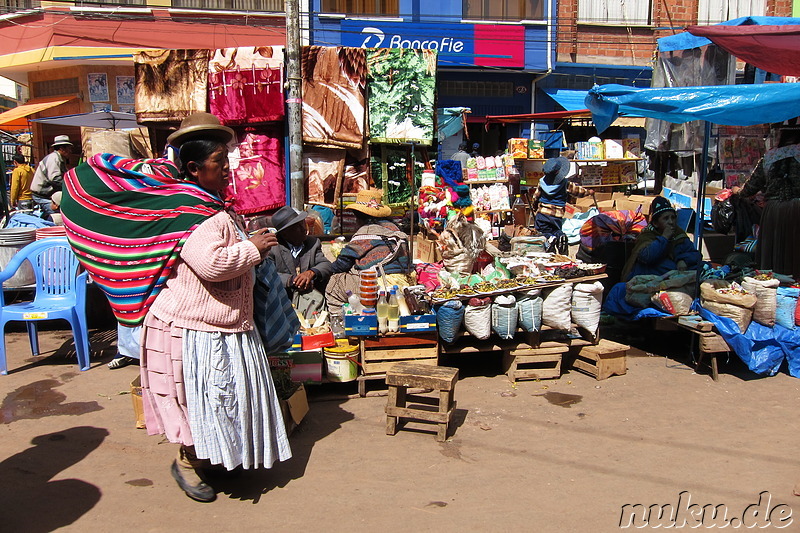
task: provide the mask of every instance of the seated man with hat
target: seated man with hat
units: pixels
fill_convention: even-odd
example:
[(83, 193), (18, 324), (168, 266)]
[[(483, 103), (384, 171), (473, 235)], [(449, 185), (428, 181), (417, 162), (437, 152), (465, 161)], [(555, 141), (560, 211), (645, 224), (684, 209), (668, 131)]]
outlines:
[(67, 164), (73, 145), (67, 135), (57, 135), (51, 147), (53, 151), (42, 159), (37, 166), (30, 188), (34, 202), (41, 210), (43, 219), (51, 220), (51, 200), (53, 193), (62, 190), (63, 178), (67, 170)]
[(266, 258), (274, 263), (279, 276), (295, 308), (310, 319), (315, 311), (321, 312), (325, 306), (324, 292), (332, 271), (330, 261), (323, 255), (320, 239), (308, 235), (305, 220), (309, 213), (285, 205), (272, 215), (272, 226), (276, 229), (279, 245), (271, 248)]
[(568, 252), (568, 240), (562, 229), (566, 205), (571, 197), (581, 197), (595, 194), (592, 190), (583, 188), (567, 179), (570, 169), (570, 161), (564, 157), (550, 158), (544, 163), (543, 170), (544, 175), (540, 180), (532, 202), (537, 206), (534, 224), (537, 231), (548, 239), (548, 251), (555, 251), (563, 255)]

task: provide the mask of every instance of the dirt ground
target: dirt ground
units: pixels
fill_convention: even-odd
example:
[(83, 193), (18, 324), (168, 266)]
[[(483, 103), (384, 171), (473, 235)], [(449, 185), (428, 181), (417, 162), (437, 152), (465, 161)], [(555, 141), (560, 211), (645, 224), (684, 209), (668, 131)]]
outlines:
[(492, 354), (446, 359), (443, 364), (459, 367), (457, 427), (447, 442), (437, 444), (429, 426), (410, 424), (394, 437), (385, 435), (385, 397), (347, 398), (357, 391), (353, 383), (310, 387), (311, 411), (290, 439), (294, 458), (271, 469), (243, 473), (237, 480), (218, 483), (218, 501), (204, 505), (188, 499), (170, 478), (169, 467), (177, 447), (134, 427), (129, 385), (139, 368), (107, 369), (104, 364), (113, 356), (114, 331), (93, 332), (93, 367), (85, 373), (77, 370), (69, 332), (57, 330), (41, 333), (42, 356), (31, 357), (25, 333), (7, 333), (10, 375), (0, 377), (0, 531), (41, 532), (62, 528), (66, 531), (217, 532), (270, 531), (474, 531), (599, 532), (619, 530), (623, 504), (678, 505), (681, 492), (695, 504), (727, 505), (727, 517), (738, 517), (767, 490), (771, 496), (768, 511), (786, 503), (794, 521), (784, 531), (800, 531), (800, 499), (791, 493), (800, 476), (800, 455), (797, 451), (800, 381), (783, 373), (767, 378), (755, 378), (735, 359), (723, 365), (719, 383), (689, 367), (688, 336), (628, 330), (624, 337), (643, 349), (629, 354), (627, 375), (600, 381), (571, 370), (557, 380), (519, 382), (515, 387), (500, 372), (500, 358)]

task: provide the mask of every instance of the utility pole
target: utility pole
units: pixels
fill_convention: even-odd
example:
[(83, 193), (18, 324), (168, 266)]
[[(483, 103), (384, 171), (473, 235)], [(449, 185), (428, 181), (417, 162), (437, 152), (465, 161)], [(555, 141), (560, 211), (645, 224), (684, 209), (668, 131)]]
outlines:
[(299, 210), (304, 209), (305, 187), (302, 163), (302, 104), (300, 42), (300, 23), (299, 0), (285, 0), (286, 20), (287, 86), (287, 119), (289, 132), (290, 205)]

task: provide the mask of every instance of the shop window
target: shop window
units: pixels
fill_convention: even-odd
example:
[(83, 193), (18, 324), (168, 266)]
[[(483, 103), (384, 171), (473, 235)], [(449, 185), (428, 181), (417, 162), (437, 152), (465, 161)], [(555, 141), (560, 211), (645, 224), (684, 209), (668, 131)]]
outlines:
[(647, 25), (651, 24), (652, 4), (650, 0), (631, 0), (627, 1), (611, 0), (579, 0), (578, 11), (578, 23), (587, 23), (633, 25)]
[(0, 13), (6, 13), (15, 12), (20, 10), (36, 8), (40, 7), (40, 2), (37, 0), (0, 0)]
[(321, 11), (324, 13), (341, 13), (351, 15), (390, 15), (394, 16), (399, 15), (399, 0), (322, 0), (321, 5)]
[(33, 91), (35, 98), (44, 97), (68, 95), (76, 95), (79, 91), (79, 82), (78, 78), (69, 78), (65, 79), (48, 80), (33, 83)]
[(438, 83), (438, 91), (442, 96), (459, 97), (481, 97), (504, 98), (510, 98), (514, 96), (514, 82), (465, 81), (443, 80)]
[(464, 19), (483, 20), (513, 21), (528, 20), (544, 20), (544, 4), (543, 0), (464, 0), (463, 5), (463, 15)]
[(766, 15), (766, 0), (699, 0), (698, 5), (698, 24), (702, 25), (707, 24), (713, 24), (745, 16), (762, 16)]
[(285, 6), (283, 0), (172, 0), (172, 7), (177, 8), (195, 8), (242, 11), (273, 12), (284, 12)]

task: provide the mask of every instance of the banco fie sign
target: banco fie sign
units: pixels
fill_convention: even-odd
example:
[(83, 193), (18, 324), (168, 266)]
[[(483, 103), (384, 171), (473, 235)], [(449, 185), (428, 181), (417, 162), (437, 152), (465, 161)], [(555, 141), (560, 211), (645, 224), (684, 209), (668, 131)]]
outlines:
[(525, 65), (524, 30), (523, 26), (505, 25), (500, 26), (488, 25), (420, 23), (380, 23), (350, 20), (342, 20), (341, 25), (341, 38), (343, 46), (370, 48), (409, 48), (438, 50), (439, 60), (452, 66), (465, 65), (522, 67)]
[(372, 27), (364, 27), (361, 32), (365, 37), (360, 47), (365, 48), (399, 48), (432, 49), (437, 50), (441, 53), (463, 53), (465, 49), (465, 44), (463, 40), (458, 40), (451, 37), (443, 37), (436, 39), (431, 39), (405, 38), (401, 35), (395, 34), (391, 35), (385, 47), (384, 43), (386, 40), (386, 36), (380, 28)]

